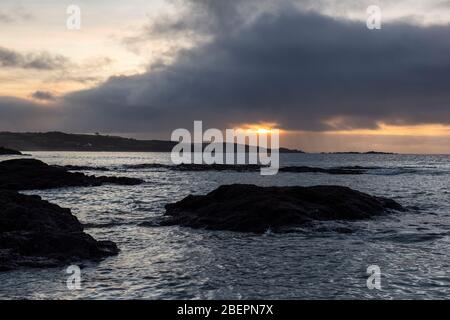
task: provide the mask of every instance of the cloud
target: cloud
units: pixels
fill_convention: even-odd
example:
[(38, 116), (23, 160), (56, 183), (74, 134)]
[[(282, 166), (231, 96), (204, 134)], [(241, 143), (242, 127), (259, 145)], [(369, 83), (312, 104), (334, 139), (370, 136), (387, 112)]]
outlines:
[(33, 19), (34, 17), (27, 9), (20, 5), (17, 5), (7, 10), (0, 10), (0, 23), (11, 23), (19, 21), (25, 21)]
[(375, 128), (380, 121), (397, 124), (416, 123), (450, 123), (450, 75), (450, 57), (450, 26), (423, 27), (404, 23), (385, 24), (382, 30), (370, 31), (363, 23), (335, 19), (310, 12), (304, 12), (288, 5), (258, 15), (250, 22), (241, 20), (235, 9), (225, 10), (215, 2), (206, 2), (210, 19), (215, 18), (215, 25), (229, 25), (226, 17), (231, 13), (236, 16), (234, 25), (225, 32), (220, 27), (212, 35), (212, 40), (193, 49), (182, 51), (173, 64), (161, 67), (146, 74), (127, 77), (114, 77), (97, 88), (68, 95), (66, 101), (77, 114), (86, 113), (91, 121), (78, 123), (87, 127), (101, 126), (100, 130), (168, 130), (182, 126), (189, 126), (194, 119), (204, 120), (212, 126), (223, 127), (231, 123), (267, 121), (280, 123), (284, 128), (295, 130), (317, 130)]
[[(209, 40), (198, 44), (190, 49), (181, 50), (172, 64), (161, 64), (143, 74), (114, 77), (92, 89), (74, 92), (63, 97), (59, 110), (65, 115), (57, 125), (71, 131), (134, 132), (169, 132), (176, 128), (191, 127), (194, 120), (204, 120), (205, 126), (222, 128), (241, 123), (277, 122), (285, 129), (319, 131), (368, 128), (376, 128), (380, 122), (391, 124), (450, 123), (450, 26), (420, 26), (406, 22), (386, 23), (381, 30), (368, 30), (364, 22), (333, 18), (310, 11), (301, 10), (287, 1), (252, 11), (252, 1), (205, 1), (195, 1), (188, 20), (177, 26), (208, 35)], [(201, 21), (205, 21), (206, 28), (202, 27)]]
[(48, 101), (55, 101), (56, 99), (55, 95), (53, 93), (46, 91), (35, 91), (31, 96), (35, 99), (39, 100)]
[(12, 97), (0, 97), (0, 127), (2, 131), (46, 131), (54, 129), (56, 124), (61, 123), (63, 116), (59, 109), (40, 105), (24, 99), (20, 99)]
[(54, 55), (44, 51), (37, 53), (28, 53), (24, 54), (4, 47), (0, 47), (0, 67), (17, 68), (27, 69), (44, 70), (54, 70), (63, 69), (67, 67), (70, 63), (69, 59), (61, 55)]
[(13, 21), (13, 17), (8, 14), (4, 12), (0, 11), (0, 22), (6, 23), (4, 22), (8, 23)]
[(441, 9), (446, 9), (450, 8), (450, 1), (446, 0), (442, 1), (438, 1), (438, 2), (435, 6), (436, 8)]

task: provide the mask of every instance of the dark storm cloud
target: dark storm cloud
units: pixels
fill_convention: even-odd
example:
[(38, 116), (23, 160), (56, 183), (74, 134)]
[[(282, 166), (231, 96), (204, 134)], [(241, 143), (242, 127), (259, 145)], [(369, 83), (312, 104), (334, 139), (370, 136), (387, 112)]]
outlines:
[[(331, 128), (324, 121), (340, 118), (333, 122), (338, 129), (375, 128), (377, 121), (400, 124), (413, 123), (450, 123), (450, 41), (450, 28), (446, 26), (426, 28), (403, 23), (386, 25), (382, 30), (372, 31), (366, 28), (365, 23), (337, 20), (312, 13), (305, 13), (286, 5), (279, 11), (260, 15), (250, 24), (236, 24), (227, 32), (216, 32), (212, 41), (197, 48), (180, 53), (175, 63), (144, 75), (113, 78), (98, 88), (69, 95), (66, 99), (77, 113), (88, 114), (89, 122), (80, 121), (79, 125), (100, 126), (102, 130), (139, 130), (168, 129), (188, 125), (195, 119), (203, 120), (212, 126), (222, 127), (232, 123), (264, 121), (274, 121), (289, 129), (325, 130)], [(212, 17), (216, 17), (219, 25), (226, 24), (226, 10), (207, 7)], [(214, 2), (206, 2), (210, 7)]]
[[(254, 10), (254, 5), (257, 1), (259, 7), (265, 7), (266, 0), (254, 1), (256, 0), (236, 0), (222, 1), (200, 0), (172, 0), (172, 3), (176, 4), (180, 11), (177, 16), (167, 15), (161, 15), (156, 19), (152, 19), (148, 24), (144, 25), (140, 32), (132, 36), (126, 37), (122, 40), (124, 45), (134, 53), (138, 53), (142, 47), (142, 44), (149, 40), (161, 39), (165, 40), (170, 39), (174, 40), (179, 39), (189, 39), (192, 41), (198, 41), (204, 38), (212, 35), (216, 36), (222, 32), (230, 32), (230, 30), (242, 25), (246, 19), (250, 19)], [(176, 45), (173, 46), (172, 51), (176, 50)], [(286, 0), (279, 0), (280, 2)], [(175, 54), (176, 52), (170, 53)]]
[(375, 128), (378, 121), (397, 124), (450, 123), (450, 26), (422, 27), (404, 22), (384, 24), (381, 30), (368, 30), (364, 21), (354, 22), (334, 19), (310, 12), (303, 12), (284, 2), (277, 9), (258, 14), (246, 19), (249, 6), (242, 8), (244, 1), (227, 2), (223, 1), (196, 1), (193, 9), (199, 17), (207, 16), (211, 40), (192, 49), (179, 52), (173, 64), (149, 68), (149, 73), (132, 76), (114, 77), (94, 89), (76, 92), (65, 96), (62, 108), (68, 120), (61, 125), (69, 130), (115, 132), (159, 132), (181, 127), (192, 127), (192, 120), (203, 120), (208, 127), (225, 127), (231, 124), (262, 121), (277, 122), (285, 129), (312, 130)]
[(46, 91), (36, 91), (31, 95), (34, 99), (46, 101), (52, 101), (56, 100), (56, 98), (53, 93)]
[(53, 55), (47, 52), (31, 53), (24, 54), (19, 52), (2, 47), (0, 47), (0, 67), (19, 68), (25, 69), (48, 70), (55, 70), (62, 69), (68, 66), (69, 62), (69, 59), (61, 55)]
[(62, 115), (60, 111), (54, 108), (46, 107), (31, 102), (27, 100), (10, 97), (0, 97), (0, 131), (28, 131), (53, 130), (55, 123), (60, 123)]

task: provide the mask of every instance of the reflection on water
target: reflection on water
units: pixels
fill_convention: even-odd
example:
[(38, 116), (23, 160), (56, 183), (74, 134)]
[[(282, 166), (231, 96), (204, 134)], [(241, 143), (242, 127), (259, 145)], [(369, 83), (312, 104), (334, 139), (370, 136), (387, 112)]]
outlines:
[[(124, 164), (157, 163), (170, 163), (170, 154), (144, 153), (32, 152), (33, 156), (50, 164), (98, 166), (109, 167), (112, 171), (87, 173), (123, 175), (145, 179), (146, 184), (138, 186), (107, 186), (87, 188), (70, 188), (32, 192), (62, 206), (69, 207), (82, 222), (87, 224), (87, 232), (99, 239), (114, 240), (122, 250), (118, 256), (109, 258), (99, 263), (85, 263), (82, 270), (82, 291), (69, 291), (66, 287), (67, 275), (64, 268), (48, 269), (25, 269), (0, 274), (0, 298), (61, 299), (83, 298), (92, 299), (198, 299), (249, 299), (272, 298), (276, 299), (321, 298), (450, 298), (450, 186), (450, 158), (445, 156), (355, 155), (314, 155), (292, 154), (281, 155), (281, 165), (306, 165), (318, 167), (355, 166), (375, 167), (368, 174), (351, 176), (339, 175), (284, 173), (273, 176), (261, 176), (257, 173), (215, 172), (177, 172), (158, 169), (150, 170), (124, 169)], [(344, 185), (373, 194), (390, 197), (415, 210), (362, 222), (324, 222), (313, 230), (303, 230), (290, 234), (271, 234), (258, 235), (198, 230), (175, 227), (144, 227), (139, 224), (164, 214), (164, 204), (178, 200), (191, 193), (206, 193), (220, 185), (230, 183), (254, 183), (260, 185), (304, 185), (333, 184)], [(370, 290), (366, 288), (367, 266), (377, 264), (382, 270), (381, 291)], [(318, 231), (330, 226), (339, 225), (354, 230), (352, 234)]]

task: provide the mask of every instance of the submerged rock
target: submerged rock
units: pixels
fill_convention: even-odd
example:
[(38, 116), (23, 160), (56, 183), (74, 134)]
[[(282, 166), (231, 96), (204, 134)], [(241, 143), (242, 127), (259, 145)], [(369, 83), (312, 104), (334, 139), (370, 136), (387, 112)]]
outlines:
[(98, 186), (107, 183), (123, 185), (134, 185), (141, 184), (143, 181), (139, 179), (120, 177), (91, 176), (78, 172), (69, 172), (67, 168), (48, 165), (41, 161), (33, 159), (14, 159), (0, 162), (0, 189), (17, 190), (29, 190), (44, 189), (66, 187), (89, 186)]
[(381, 197), (372, 196), (346, 187), (336, 186), (290, 187), (260, 187), (253, 185), (237, 185), (222, 186), (206, 195), (191, 195), (176, 203), (166, 205), (166, 220), (161, 224), (166, 225), (177, 225), (214, 230), (224, 230), (261, 233), (269, 230), (281, 232), (291, 228), (305, 225), (315, 220), (356, 220), (365, 219), (384, 214), (390, 210), (403, 210), (402, 206), (393, 200)]
[(81, 260), (98, 260), (105, 257), (117, 254), (119, 251), (115, 243), (108, 241), (98, 241), (89, 235), (83, 232), (83, 227), (76, 217), (69, 210), (43, 200), (38, 196), (23, 195), (14, 191), (0, 190), (0, 271), (10, 270), (21, 266), (34, 267), (48, 267), (57, 266)]
[(15, 150), (2, 147), (0, 147), (0, 155), (21, 155), (23, 154), (19, 151)]

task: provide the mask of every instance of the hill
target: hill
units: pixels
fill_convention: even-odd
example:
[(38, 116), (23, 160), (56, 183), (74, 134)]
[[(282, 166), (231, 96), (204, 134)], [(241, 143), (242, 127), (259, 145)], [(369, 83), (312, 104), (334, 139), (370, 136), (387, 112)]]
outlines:
[[(35, 133), (24, 133), (0, 132), (0, 146), (17, 150), (36, 151), (99, 151), (122, 152), (170, 152), (178, 142), (159, 140), (140, 140), (116, 136), (80, 134), (71, 134), (59, 132)], [(304, 153), (299, 150), (293, 150), (285, 148), (280, 148), (280, 153)]]

